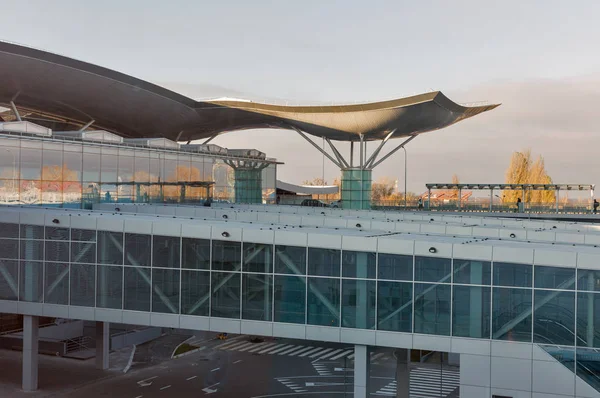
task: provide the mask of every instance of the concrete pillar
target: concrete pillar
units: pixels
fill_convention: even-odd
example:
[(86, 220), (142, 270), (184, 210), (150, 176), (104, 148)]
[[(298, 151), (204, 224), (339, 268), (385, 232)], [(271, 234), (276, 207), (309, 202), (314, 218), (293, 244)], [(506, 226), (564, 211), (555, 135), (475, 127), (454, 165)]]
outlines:
[[(469, 318), (470, 324), (470, 336), (475, 337), (482, 336), (483, 313), (482, 308), (482, 289), (472, 289), (470, 292), (470, 314)], [(473, 284), (483, 284), (483, 263), (472, 261), (470, 268), (470, 282)]]
[(109, 368), (109, 347), (110, 343), (109, 322), (96, 322), (96, 368), (99, 369), (105, 370)]
[(354, 367), (354, 398), (365, 398), (369, 397), (370, 365), (370, 354), (371, 350), (369, 346), (361, 345), (355, 345), (354, 350), (354, 358), (355, 362)]
[[(594, 327), (595, 323), (594, 314), (594, 302), (595, 294), (587, 293), (587, 318), (586, 341), (588, 347), (594, 347), (594, 341), (595, 331)], [(595, 285), (594, 287), (595, 280), (595, 273), (589, 271), (588, 282), (588, 290), (594, 291)]]
[(397, 360), (396, 377), (396, 385), (397, 389), (396, 398), (408, 398), (410, 393), (410, 349), (396, 349), (395, 354)]
[(23, 318), (23, 339), (22, 384), (23, 391), (35, 391), (38, 387), (38, 360), (39, 342), (38, 338), (39, 328), (39, 318), (36, 316), (25, 315)]

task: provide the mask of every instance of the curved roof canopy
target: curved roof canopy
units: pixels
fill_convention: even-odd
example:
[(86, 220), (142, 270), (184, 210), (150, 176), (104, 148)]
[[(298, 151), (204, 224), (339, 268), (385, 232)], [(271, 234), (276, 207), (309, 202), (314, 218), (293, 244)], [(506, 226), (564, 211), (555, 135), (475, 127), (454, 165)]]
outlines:
[(107, 130), (125, 137), (161, 137), (182, 141), (201, 139), (234, 130), (257, 128), (295, 128), (316, 136), (345, 141), (358, 141), (361, 133), (366, 141), (381, 139), (394, 130), (393, 139), (439, 129), (494, 108), (499, 105), (467, 107), (455, 103), (438, 91), (395, 100), (365, 104), (330, 106), (280, 106), (233, 99), (198, 101), (145, 81), (105, 68), (51, 53), (10, 43), (0, 42), (0, 103), (6, 105), (14, 100), (18, 108), (77, 124), (84, 125), (94, 119), (93, 128)]

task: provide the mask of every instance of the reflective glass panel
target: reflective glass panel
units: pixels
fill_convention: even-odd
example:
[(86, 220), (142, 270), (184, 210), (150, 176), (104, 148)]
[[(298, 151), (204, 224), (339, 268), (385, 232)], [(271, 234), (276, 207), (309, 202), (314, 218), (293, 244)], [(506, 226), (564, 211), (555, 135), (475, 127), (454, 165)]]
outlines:
[(217, 317), (239, 319), (240, 317), (240, 273), (211, 272), (212, 286), (211, 316)]
[(241, 242), (235, 242), (223, 241), (213, 240), (212, 261), (212, 269), (215, 270), (236, 271), (240, 271), (241, 253)]
[(119, 266), (97, 265), (97, 288), (96, 307), (103, 308), (122, 309), (123, 282), (123, 267)]
[[(594, 349), (588, 349), (577, 347), (576, 352), (576, 374), (588, 384), (593, 387), (596, 391), (600, 391), (600, 370), (598, 366), (598, 351)], [(561, 352), (559, 352), (560, 358), (564, 359), (560, 362), (572, 370), (573, 364), (572, 355), (564, 355), (570, 351), (565, 347), (561, 347)], [(580, 391), (579, 387), (577, 387), (577, 391)]]
[(182, 268), (193, 269), (210, 269), (210, 240), (206, 239), (182, 238)]
[(376, 254), (371, 252), (343, 251), (342, 256), (342, 274), (344, 277), (376, 279)]
[(96, 183), (100, 182), (101, 156), (97, 153), (85, 153), (82, 160), (83, 164), (83, 177), (84, 181)]
[(577, 295), (577, 345), (580, 346), (600, 348), (600, 294), (588, 292), (579, 292)]
[(148, 267), (150, 266), (150, 261), (151, 253), (150, 249), (152, 242), (152, 236), (147, 234), (125, 233), (125, 264), (130, 265)]
[(69, 260), (70, 249), (68, 241), (45, 241), (45, 261), (63, 262), (67, 263)]
[(520, 287), (532, 287), (532, 276), (533, 266), (530, 264), (518, 264), (510, 263), (494, 262), (493, 267), (493, 284), (497, 286)]
[(74, 241), (96, 242), (96, 231), (94, 230), (75, 229), (71, 229), (71, 239)]
[(19, 259), (19, 239), (0, 239), (0, 258), (9, 259)]
[(308, 247), (308, 275), (327, 276), (340, 276), (340, 250)]
[(244, 256), (243, 271), (248, 272), (273, 273), (273, 245), (244, 242), (243, 244)]
[(388, 254), (378, 253), (378, 265), (379, 279), (401, 280), (408, 281), (412, 281), (413, 277), (413, 255), (406, 255)]
[(452, 332), (453, 336), (490, 339), (490, 329), (491, 291), (489, 287), (469, 286), (453, 286), (453, 325)]
[(97, 255), (98, 263), (103, 264), (123, 265), (123, 233), (121, 232), (98, 231)]
[(71, 241), (71, 262), (78, 263), (96, 263), (96, 244), (93, 242), (90, 243), (86, 242)]
[(487, 261), (472, 260), (454, 259), (454, 283), (463, 284), (490, 285), (491, 281), (491, 262)]
[(124, 310), (146, 311), (150, 311), (151, 281), (150, 268), (134, 267), (124, 267)]
[(305, 275), (306, 273), (306, 267), (307, 251), (306, 247), (276, 245), (275, 248), (275, 273)]
[(573, 290), (575, 287), (575, 268), (566, 268), (547, 266), (535, 266), (535, 287), (538, 288), (558, 289)]
[(305, 324), (306, 285), (306, 278), (295, 276), (282, 276), (276, 275), (274, 283), (274, 321), (279, 322)]
[(429, 257), (415, 256), (415, 281), (436, 282), (440, 282), (451, 283), (451, 259)]
[(180, 271), (173, 269), (152, 269), (152, 282), (153, 286), (152, 293), (152, 312), (166, 313), (179, 314), (179, 301)]
[(65, 181), (81, 181), (82, 175), (82, 167), (83, 161), (81, 152), (71, 152), (67, 151), (63, 153), (64, 170), (63, 173), (63, 177)]
[(532, 334), (532, 289), (527, 289), (493, 288), (492, 321), (492, 339), (530, 342)]
[(18, 238), (19, 236), (19, 224), (6, 223), (0, 222), (0, 237), (9, 238)]
[(578, 290), (593, 291), (600, 291), (600, 270), (595, 270), (577, 269), (578, 280), (577, 287)]
[(342, 327), (365, 329), (375, 329), (376, 282), (374, 281), (349, 279), (342, 280)]
[(560, 344), (573, 346), (575, 339), (575, 292), (566, 292), (543, 290), (535, 290), (534, 299), (535, 310), (534, 313), (534, 342), (546, 344)]
[(414, 314), (414, 332), (418, 333), (442, 335), (450, 335), (450, 315), (451, 289), (450, 285), (443, 285), (415, 283), (414, 290), (415, 301)]
[(260, 274), (243, 274), (242, 284), (242, 318), (245, 319), (265, 321), (272, 321), (272, 297), (273, 281), (272, 276)]
[(69, 240), (70, 238), (70, 232), (69, 228), (57, 227), (52, 227), (46, 226), (45, 229), (45, 238), (51, 240)]
[(43, 262), (21, 261), (20, 263), (19, 286), (19, 301), (36, 302), (42, 302), (43, 296)]
[(30, 225), (20, 224), (20, 233), (21, 239), (44, 239), (44, 227), (36, 225)]
[(180, 267), (180, 237), (164, 236), (153, 235), (153, 249), (152, 266), (155, 267), (176, 268)]
[(377, 310), (378, 322), (377, 330), (382, 330), (402, 332), (412, 332), (412, 312), (413, 308), (412, 301), (412, 294), (413, 288), (412, 283), (379, 281), (378, 284), (378, 306)]
[(95, 276), (96, 270), (94, 265), (71, 264), (70, 275), (70, 305), (93, 307), (95, 304)]
[(190, 315), (207, 316), (209, 315), (210, 284), (210, 272), (183, 270), (182, 275), (181, 298), (182, 314)]
[(307, 316), (307, 323), (311, 325), (332, 326), (339, 327), (340, 283), (340, 279), (324, 278), (308, 278), (308, 285)]
[(0, 300), (18, 300), (19, 282), (19, 273), (18, 264), (19, 264), (17, 260), (0, 260), (0, 270), (3, 272), (0, 272)]
[(47, 262), (45, 265), (45, 272), (44, 276), (45, 280), (45, 287), (44, 285), (45, 297), (44, 302), (47, 303), (69, 305), (69, 264)]
[(20, 258), (22, 260), (36, 260), (41, 261), (44, 257), (44, 241), (29, 240), (25, 240), (21, 239), (20, 244), (20, 253), (21, 251)]

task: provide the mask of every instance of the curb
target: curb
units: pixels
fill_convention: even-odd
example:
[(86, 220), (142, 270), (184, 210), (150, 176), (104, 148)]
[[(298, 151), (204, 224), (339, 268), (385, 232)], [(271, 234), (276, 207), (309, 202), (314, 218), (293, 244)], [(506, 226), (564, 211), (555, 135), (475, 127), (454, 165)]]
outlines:
[(205, 347), (199, 347), (201, 348), (196, 348), (196, 349), (185, 352), (172, 357), (172, 359), (176, 359), (194, 353), (205, 349)]
[(136, 350), (136, 346), (134, 343), (130, 356), (129, 360), (126, 366), (123, 370), (123, 373), (127, 373), (132, 365), (133, 360)]
[(182, 354), (175, 356), (175, 352), (177, 352), (177, 349), (182, 345), (194, 339), (194, 336), (192, 335), (187, 339), (182, 342), (176, 346), (172, 353), (171, 358), (172, 359), (180, 356)]

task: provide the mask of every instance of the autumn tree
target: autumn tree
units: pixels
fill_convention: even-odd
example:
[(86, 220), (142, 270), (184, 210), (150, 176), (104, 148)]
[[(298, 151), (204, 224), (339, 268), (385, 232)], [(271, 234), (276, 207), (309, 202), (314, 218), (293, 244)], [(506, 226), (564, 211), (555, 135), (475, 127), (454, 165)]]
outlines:
[(398, 199), (394, 195), (395, 191), (394, 182), (389, 179), (390, 178), (385, 177), (380, 179), (376, 182), (373, 182), (371, 186), (371, 199), (373, 202), (386, 201), (392, 201)]
[[(552, 184), (552, 178), (547, 174), (543, 157), (541, 155), (533, 162), (531, 155), (531, 149), (513, 153), (509, 166), (506, 172), (505, 181), (508, 184)], [(526, 191), (525, 202), (536, 203), (551, 203), (555, 201), (555, 192), (551, 191)], [(504, 190), (502, 201), (505, 203), (515, 203), (522, 195), (522, 191), (508, 190)]]

